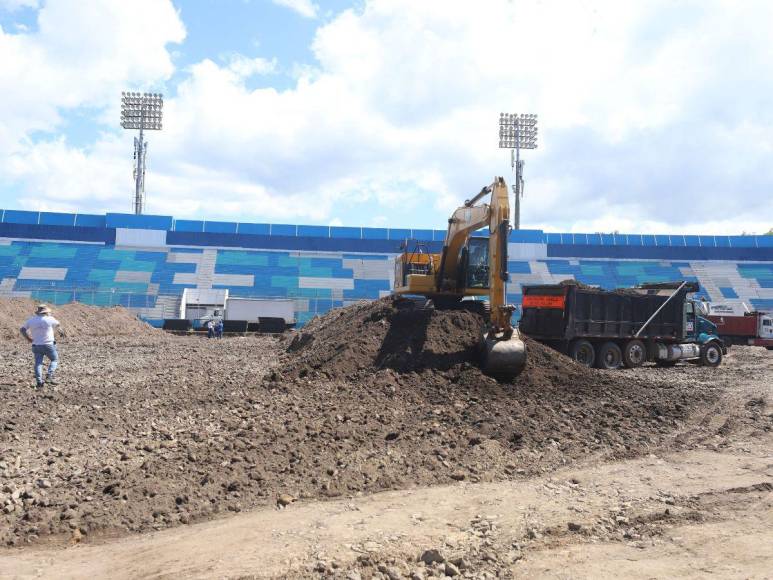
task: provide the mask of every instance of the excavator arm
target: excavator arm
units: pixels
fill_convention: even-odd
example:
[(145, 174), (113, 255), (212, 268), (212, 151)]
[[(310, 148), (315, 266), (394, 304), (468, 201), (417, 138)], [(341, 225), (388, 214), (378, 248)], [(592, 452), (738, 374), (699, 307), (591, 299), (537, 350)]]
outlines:
[(510, 227), (508, 190), (503, 178), (499, 177), (491, 187), (492, 192), (489, 210), (489, 260), (490, 264), (489, 277), (489, 299), (492, 327), (508, 334), (512, 332), (511, 318), (514, 308), (506, 304), (506, 283), (509, 277), (507, 269), (507, 246)]
[(506, 283), (509, 277), (507, 270), (507, 249), (510, 227), (508, 190), (503, 178), (498, 177), (491, 187), (491, 201), (489, 209), (489, 286), (490, 324), (484, 331), (482, 338), (482, 369), (488, 374), (498, 377), (511, 378), (522, 371), (526, 362), (526, 347), (517, 330), (512, 327), (511, 319), (514, 307), (506, 303)]

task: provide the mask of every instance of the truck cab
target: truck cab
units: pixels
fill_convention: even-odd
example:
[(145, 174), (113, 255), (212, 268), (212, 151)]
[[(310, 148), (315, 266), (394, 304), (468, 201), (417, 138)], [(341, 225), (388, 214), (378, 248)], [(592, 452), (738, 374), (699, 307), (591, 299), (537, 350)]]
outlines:
[(773, 316), (764, 315), (759, 317), (759, 337), (763, 339), (773, 340)]
[(717, 326), (702, 315), (707, 314), (704, 302), (693, 300), (686, 300), (684, 304), (684, 340), (703, 344), (709, 340), (718, 340)]

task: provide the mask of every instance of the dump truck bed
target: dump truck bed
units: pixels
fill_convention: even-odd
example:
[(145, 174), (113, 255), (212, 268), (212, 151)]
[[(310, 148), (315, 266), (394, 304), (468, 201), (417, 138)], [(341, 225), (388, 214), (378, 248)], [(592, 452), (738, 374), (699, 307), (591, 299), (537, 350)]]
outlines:
[[(622, 289), (610, 291), (573, 284), (558, 284), (554, 285), (523, 285), (522, 317), (519, 325), (521, 332), (536, 339), (546, 341), (569, 341), (578, 338), (608, 338), (613, 339), (632, 338), (652, 315), (665, 303), (678, 286), (673, 284), (660, 284), (634, 289)], [(687, 292), (697, 291), (697, 284), (691, 284), (679, 290), (680, 295), (673, 298), (645, 328), (639, 337), (643, 339), (656, 339), (667, 342), (680, 340), (685, 334), (684, 302)]]

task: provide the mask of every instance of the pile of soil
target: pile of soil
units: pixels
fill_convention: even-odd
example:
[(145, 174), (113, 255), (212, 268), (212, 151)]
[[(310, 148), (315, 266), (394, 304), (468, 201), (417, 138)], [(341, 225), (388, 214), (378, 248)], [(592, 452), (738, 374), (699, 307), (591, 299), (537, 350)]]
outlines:
[[(150, 335), (163, 335), (162, 331), (154, 328), (140, 320), (128, 310), (120, 306), (106, 308), (86, 305), (79, 303), (72, 303), (52, 308), (54, 317), (60, 322), (64, 335), (69, 338)], [(18, 330), (26, 320), (33, 316), (38, 303), (28, 298), (12, 298), (10, 299), (0, 299), (0, 338), (8, 340), (16, 339), (23, 341)]]
[(500, 383), (482, 374), (474, 360), (480, 318), (468, 312), (402, 311), (385, 300), (332, 312), (312, 322), (291, 341), (262, 337), (209, 340), (197, 337), (165, 337), (154, 334), (62, 343), (58, 387), (40, 392), (31, 389), (31, 364), (28, 349), (13, 341), (0, 341), (0, 541), (11, 544), (64, 534), (80, 541), (105, 533), (153, 530), (262, 505), (284, 505), (297, 499), (333, 497), (415, 486), (524, 477), (577, 461), (607, 457), (629, 457), (692, 440), (679, 438), (695, 409), (706, 409), (722, 389), (721, 376), (735, 380), (730, 371), (689, 366), (666, 369), (644, 368), (628, 371), (590, 371), (535, 343), (528, 342), (528, 366), (512, 384)]
[[(399, 306), (388, 297), (377, 301), (335, 310), (313, 320), (290, 340), (287, 349), (289, 356), (284, 362), (283, 375), (293, 377), (313, 376), (327, 379), (368, 380), (379, 370), (390, 369), (400, 374), (425, 371), (450, 371), (455, 377), (462, 368), (469, 370), (478, 363), (480, 337), (483, 320), (478, 314), (463, 310), (439, 310)], [(524, 337), (527, 350), (527, 363), (525, 369), (513, 382), (519, 385), (562, 387), (581, 382), (595, 384), (600, 374), (531, 339)], [(492, 381), (479, 372), (478, 379), (486, 383)]]
[(302, 376), (314, 371), (327, 378), (354, 378), (370, 374), (374, 369), (389, 368), (401, 373), (427, 368), (445, 370), (475, 358), (480, 335), (481, 319), (475, 314), (465, 311), (436, 311), (432, 309), (409, 308), (398, 309), (389, 297), (370, 303), (362, 303), (343, 309), (337, 309), (313, 320), (290, 340), (288, 351), (293, 355), (288, 362), (287, 375)]

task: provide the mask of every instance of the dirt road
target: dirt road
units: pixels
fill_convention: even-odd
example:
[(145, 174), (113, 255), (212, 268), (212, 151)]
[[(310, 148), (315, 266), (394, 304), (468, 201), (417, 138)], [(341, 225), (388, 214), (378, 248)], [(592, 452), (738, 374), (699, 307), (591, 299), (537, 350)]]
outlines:
[(436, 549), (441, 557), (471, 571), (560, 578), (667, 577), (696, 577), (714, 574), (718, 577), (766, 578), (773, 568), (773, 458), (769, 455), (773, 438), (765, 437), (752, 448), (727, 452), (693, 451), (555, 472), (552, 476), (525, 481), (445, 486), (385, 493), (339, 501), (294, 504), (282, 510), (262, 510), (192, 526), (90, 546), (50, 549), (16, 550), (0, 554), (0, 569), (9, 578), (138, 578), (309, 577), (327, 572), (344, 577), (355, 570), (363, 577), (380, 567), (407, 576), (445, 569), (445, 562), (429, 567), (415, 561), (424, 550)]

